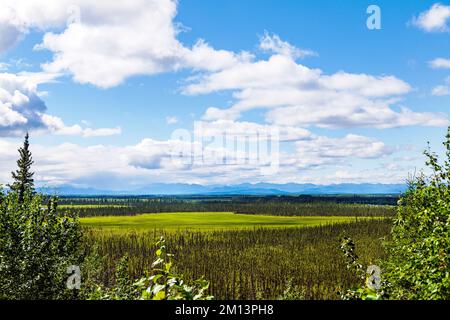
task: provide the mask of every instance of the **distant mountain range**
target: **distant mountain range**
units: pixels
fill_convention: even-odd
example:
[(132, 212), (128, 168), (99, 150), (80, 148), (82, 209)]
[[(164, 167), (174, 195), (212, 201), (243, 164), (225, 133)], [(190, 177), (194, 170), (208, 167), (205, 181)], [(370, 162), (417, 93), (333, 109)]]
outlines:
[(331, 194), (398, 194), (403, 192), (407, 189), (405, 184), (372, 184), (368, 183), (358, 184), (349, 183), (328, 185), (302, 184), (291, 183), (285, 184), (258, 183), (254, 184), (247, 183), (234, 185), (215, 185), (207, 186), (195, 184), (167, 184), (159, 183), (149, 185), (145, 187), (130, 191), (120, 191), (102, 190), (91, 188), (79, 188), (68, 185), (59, 186), (54, 188), (41, 188), (40, 191), (45, 193), (63, 195), (86, 195), (90, 196), (95, 195), (289, 195), (306, 194), (310, 195)]

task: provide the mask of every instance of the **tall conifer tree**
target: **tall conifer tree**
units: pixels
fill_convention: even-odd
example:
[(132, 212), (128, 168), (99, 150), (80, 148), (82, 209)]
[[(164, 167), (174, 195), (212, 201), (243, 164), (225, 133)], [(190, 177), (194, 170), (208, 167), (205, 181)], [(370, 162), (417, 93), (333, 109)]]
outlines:
[(31, 172), (31, 167), (34, 162), (32, 158), (32, 155), (29, 149), (29, 134), (27, 133), (25, 137), (23, 146), (18, 150), (20, 157), (17, 162), (18, 168), (15, 172), (12, 172), (12, 177), (14, 181), (9, 187), (12, 191), (17, 193), (19, 198), (19, 202), (23, 202), (26, 191), (34, 192), (34, 180), (33, 178), (34, 172)]

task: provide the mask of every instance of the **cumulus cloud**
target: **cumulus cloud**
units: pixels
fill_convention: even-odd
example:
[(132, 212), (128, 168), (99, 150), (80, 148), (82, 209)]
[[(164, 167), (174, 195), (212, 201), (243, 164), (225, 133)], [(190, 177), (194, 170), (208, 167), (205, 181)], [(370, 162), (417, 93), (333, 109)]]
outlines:
[[(278, 35), (266, 33), (260, 38), (259, 48), (271, 54), (267, 60), (256, 60), (252, 54), (245, 52), (238, 53), (215, 49), (203, 40), (199, 40), (191, 47), (187, 47), (177, 39), (179, 29), (174, 21), (177, 13), (177, 3), (173, 0), (147, 0), (115, 1), (113, 6), (110, 1), (68, 0), (44, 0), (22, 1), (4, 0), (0, 5), (1, 12), (0, 35), (13, 34), (9, 28), (14, 28), (21, 36), (34, 29), (45, 32), (42, 43), (35, 48), (49, 50), (53, 53), (53, 59), (42, 66), (45, 74), (71, 74), (74, 80), (106, 88), (112, 87), (135, 75), (148, 75), (188, 68), (199, 72), (183, 89), (184, 94), (206, 94), (226, 90), (233, 91), (236, 102), (231, 108), (223, 109), (212, 107), (205, 112), (203, 119), (208, 121), (221, 120), (236, 120), (246, 111), (258, 108), (270, 109), (265, 118), (275, 125), (315, 125), (323, 127), (347, 127), (370, 126), (382, 128), (421, 124), (434, 126), (447, 124), (445, 115), (430, 113), (417, 113), (403, 106), (398, 112), (398, 98), (412, 90), (408, 83), (393, 76), (378, 76), (340, 72), (329, 75), (296, 62), (297, 58), (314, 55), (312, 51), (300, 49), (281, 39)], [(9, 123), (24, 121), (19, 116), (3, 107), (3, 112)], [(444, 6), (432, 6), (432, 16)], [(424, 23), (430, 19), (424, 13), (418, 20)], [(435, 65), (443, 65), (438, 60)]]
[(393, 149), (387, 146), (381, 141), (371, 138), (358, 135), (350, 134), (342, 138), (331, 138), (322, 136), (318, 136), (313, 139), (304, 141), (300, 141), (295, 144), (299, 155), (318, 158), (319, 159), (330, 159), (347, 158), (352, 157), (366, 159), (377, 158), (392, 154)]
[(418, 125), (423, 126), (445, 126), (449, 123), (445, 114), (424, 112), (418, 113), (402, 107), (398, 113), (389, 108), (388, 104), (384, 102), (378, 102), (364, 101), (368, 104), (361, 107), (350, 104), (341, 105), (339, 100), (336, 103), (324, 104), (322, 109), (312, 106), (309, 107), (297, 106), (277, 108), (267, 113), (267, 120), (272, 123), (279, 125), (288, 125), (292, 126), (299, 125), (314, 125), (318, 127), (333, 129), (355, 127), (373, 127), (383, 129), (397, 127)]
[[(339, 139), (314, 135), (306, 127), (338, 128), (361, 127), (389, 128), (413, 125), (442, 126), (447, 124), (447, 115), (428, 112), (416, 112), (398, 104), (404, 96), (413, 90), (408, 83), (392, 75), (374, 75), (341, 71), (333, 74), (298, 63), (298, 59), (316, 55), (314, 51), (297, 48), (274, 34), (265, 33), (260, 39), (259, 50), (268, 54), (268, 58), (259, 61), (252, 53), (218, 50), (201, 38), (189, 47), (178, 40), (179, 28), (174, 21), (177, 13), (177, 2), (173, 0), (97, 0), (2, 0), (0, 4), (0, 52), (13, 46), (32, 30), (44, 33), (42, 41), (34, 49), (50, 51), (52, 59), (43, 65), (43, 73), (0, 74), (0, 136), (13, 136), (26, 130), (87, 137), (121, 134), (121, 128), (89, 128), (87, 123), (68, 125), (62, 119), (47, 113), (43, 97), (46, 93), (38, 90), (39, 84), (53, 81), (60, 75), (70, 74), (75, 81), (105, 88), (113, 87), (136, 75), (153, 75), (185, 68), (196, 72), (182, 89), (184, 94), (194, 95), (225, 91), (232, 92), (234, 103), (230, 108), (211, 107), (204, 113), (202, 139), (227, 133), (238, 138), (255, 137), (258, 132), (278, 131), (280, 140), (294, 148), (294, 152), (278, 151), (280, 172), (270, 180), (323, 182), (322, 170), (336, 170), (329, 176), (343, 180), (352, 178), (346, 169), (354, 158), (368, 160), (391, 155), (393, 149), (377, 139), (350, 134)], [(250, 179), (256, 182), (261, 180), (260, 168), (266, 166), (268, 162), (246, 163), (249, 155), (241, 149), (238, 153), (218, 144), (202, 145), (197, 141), (144, 139), (137, 144), (123, 147), (102, 145), (88, 146), (67, 143), (52, 147), (37, 145), (33, 148), (40, 183), (57, 184), (72, 183), (84, 186), (97, 186), (106, 177), (122, 188), (125, 180), (131, 186), (154, 182), (232, 183)], [(447, 27), (447, 6), (436, 5), (415, 20), (427, 31), (444, 31)], [(3, 174), (13, 168), (15, 156), (8, 150), (15, 150), (18, 145), (0, 138), (0, 182), (8, 177)], [(265, 109), (266, 124), (238, 120), (244, 113), (256, 109)], [(450, 64), (445, 58), (433, 60), (431, 67), (449, 68)], [(176, 117), (167, 117), (167, 123), (176, 124)], [(204, 155), (212, 158), (205, 162)]]
[(254, 55), (248, 52), (235, 53), (227, 50), (216, 50), (203, 40), (199, 39), (191, 49), (185, 49), (182, 59), (182, 66), (194, 69), (194, 70), (217, 71), (231, 67), (237, 64), (251, 61), (254, 59)]
[[(81, 187), (87, 187), (115, 189), (131, 189), (157, 182), (171, 183), (188, 181), (192, 183), (210, 184), (215, 183), (239, 183), (246, 180), (284, 182), (290, 181), (330, 183), (323, 180), (323, 174), (331, 169), (335, 170), (348, 168), (353, 158), (369, 160), (375, 158), (389, 156), (394, 149), (386, 145), (382, 141), (362, 136), (348, 135), (342, 138), (329, 138), (321, 136), (312, 136), (296, 142), (294, 152), (285, 153), (280, 151), (273, 155), (279, 157), (279, 169), (275, 174), (262, 176), (260, 170), (269, 164), (265, 161), (249, 162), (244, 160), (249, 156), (247, 152), (230, 152), (218, 145), (202, 144), (196, 141), (174, 139), (163, 141), (146, 138), (134, 145), (123, 146), (103, 145), (82, 146), (78, 144), (66, 143), (54, 146), (46, 146), (32, 143), (32, 150), (35, 161), (36, 180), (39, 185), (50, 186), (69, 184)], [(15, 166), (17, 150), (22, 141), (0, 138), (0, 183), (8, 183), (9, 173)], [(180, 159), (180, 151), (185, 152)]]
[(68, 126), (58, 117), (48, 114), (46, 104), (40, 97), (44, 94), (38, 90), (38, 84), (52, 80), (53, 76), (46, 74), (30, 74), (26, 73), (20, 74), (0, 73), (0, 136), (9, 136), (22, 135), (24, 131), (32, 131), (50, 133), (54, 133), (60, 135), (80, 135), (85, 137), (114, 135), (122, 133), (120, 128), (104, 128), (98, 129), (84, 128), (79, 125)]
[(196, 133), (201, 137), (227, 137), (228, 139), (245, 140), (251, 141), (257, 139), (270, 139), (275, 137), (282, 142), (295, 141), (309, 139), (312, 134), (307, 130), (299, 127), (279, 126), (259, 124), (254, 122), (223, 120), (217, 120), (211, 121), (196, 122)]
[(448, 23), (450, 20), (450, 6), (444, 5), (439, 3), (435, 3), (430, 9), (426, 11), (421, 13), (418, 17), (412, 19), (413, 24), (422, 29), (428, 32), (449, 32)]
[(271, 35), (266, 31), (262, 37), (261, 37), (259, 46), (262, 50), (267, 52), (272, 53), (278, 54), (294, 58), (294, 59), (299, 58), (304, 58), (310, 56), (317, 56), (318, 54), (311, 50), (304, 49), (300, 49), (283, 40), (276, 34)]
[(329, 75), (318, 69), (313, 69), (296, 62), (290, 54), (274, 54), (266, 60), (260, 60), (237, 64), (232, 67), (216, 72), (208, 73), (192, 79), (183, 89), (184, 94), (195, 95), (231, 90), (236, 101), (230, 108), (222, 109), (215, 107), (208, 108), (202, 118), (207, 121), (222, 120), (238, 120), (245, 112), (255, 109), (266, 109), (266, 120), (274, 125), (297, 126), (315, 126), (327, 128), (367, 127), (386, 128), (415, 125), (432, 126), (447, 126), (447, 117), (443, 114), (427, 112), (419, 113), (398, 104), (402, 97), (413, 89), (404, 81), (393, 76), (375, 76), (367, 74), (356, 74), (341, 72)]
[(96, 129), (83, 127), (77, 124), (71, 126), (67, 126), (61, 118), (46, 114), (41, 115), (42, 122), (45, 126), (44, 131), (52, 133), (56, 135), (76, 135), (88, 138), (89, 137), (103, 137), (117, 135), (121, 135), (122, 131), (120, 127), (114, 128), (100, 128)]
[(193, 95), (198, 94), (205, 94), (218, 91), (227, 90), (241, 90), (251, 88), (272, 89), (290, 87), (297, 87), (304, 88), (309, 86), (320, 77), (322, 71), (315, 69), (311, 69), (297, 63), (290, 57), (279, 55), (273, 55), (267, 60), (262, 60), (238, 64), (218, 72), (207, 74), (201, 77), (193, 79), (193, 83), (187, 85), (182, 92)]
[(158, 141), (151, 139), (145, 139), (135, 146), (127, 147), (125, 152), (123, 153), (128, 160), (128, 164), (136, 168), (155, 170), (170, 166), (171, 162), (170, 152), (171, 142), (169, 141)]
[[(36, 181), (39, 185), (52, 186), (67, 184), (83, 187), (101, 188), (105, 182), (108, 189), (117, 188), (121, 190), (156, 182), (177, 182), (210, 183), (214, 180), (223, 182), (227, 179), (237, 179), (236, 172), (243, 173), (239, 178), (249, 175), (256, 177), (260, 176), (259, 168), (252, 165), (223, 165), (222, 152), (208, 153), (218, 157), (204, 162), (200, 157), (194, 161), (189, 157), (180, 161), (178, 152), (184, 149), (201, 148), (197, 143), (177, 140), (160, 141), (151, 139), (144, 139), (137, 144), (120, 147), (109, 145), (103, 145), (83, 146), (71, 143), (65, 143), (54, 146), (46, 146), (32, 143), (32, 150), (35, 163)], [(10, 182), (9, 172), (15, 167), (15, 162), (20, 141), (13, 141), (0, 138), (0, 184)], [(194, 153), (201, 155), (200, 149)]]
[(434, 87), (432, 90), (432, 95), (435, 96), (443, 96), (450, 95), (450, 88), (448, 86), (442, 85), (441, 85)]
[(440, 58), (436, 58), (429, 63), (432, 68), (437, 69), (450, 69), (450, 59)]
[(14, 134), (23, 131), (25, 127), (29, 129), (38, 129), (44, 127), (41, 115), (46, 111), (46, 107), (44, 103), (39, 97), (35, 83), (29, 81), (25, 78), (14, 74), (2, 73), (0, 76), (0, 135)]
[[(437, 58), (429, 62), (430, 67), (434, 69), (450, 69), (450, 59), (442, 58)], [(439, 85), (435, 87), (434, 87), (431, 92), (433, 96), (445, 96), (450, 94), (450, 88), (446, 85)], [(446, 82), (450, 82), (450, 76), (445, 79)]]
[(330, 76), (323, 76), (319, 81), (323, 88), (332, 90), (353, 93), (365, 97), (382, 97), (405, 94), (409, 92), (412, 88), (407, 83), (393, 76), (382, 76), (378, 77), (365, 74), (352, 74), (343, 72), (339, 72)]
[(177, 2), (173, 0), (121, 0), (112, 2), (107, 0), (92, 1), (88, 0), (35, 0), (25, 1), (3, 0), (0, 5), (0, 40), (0, 51), (11, 46), (30, 30), (37, 29), (45, 32), (42, 43), (36, 46), (37, 50), (50, 50), (53, 54), (53, 60), (43, 65), (44, 70), (48, 72), (72, 74), (74, 80), (81, 83), (89, 83), (106, 89), (120, 84), (127, 78), (138, 75), (152, 75), (187, 68), (214, 71), (233, 65), (241, 61), (249, 61), (253, 57), (245, 52), (238, 54), (223, 50), (215, 50), (201, 39), (191, 48), (185, 46), (176, 38), (180, 30), (173, 21), (177, 13)]

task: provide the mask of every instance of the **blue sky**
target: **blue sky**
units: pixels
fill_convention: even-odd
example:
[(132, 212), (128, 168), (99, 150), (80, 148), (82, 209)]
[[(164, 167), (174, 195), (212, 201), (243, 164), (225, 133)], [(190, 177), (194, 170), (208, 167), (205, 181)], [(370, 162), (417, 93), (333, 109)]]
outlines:
[[(99, 187), (111, 189), (131, 189), (157, 182), (176, 182), (210, 184), (230, 184), (244, 182), (311, 182), (325, 184), (344, 182), (402, 183), (410, 172), (423, 167), (421, 152), (429, 140), (438, 151), (446, 131), (450, 97), (450, 28), (450, 3), (431, 1), (256, 1), (144, 0), (120, 1), (114, 6), (103, 0), (95, 6), (86, 0), (68, 1), (5, 1), (0, 7), (0, 53), (0, 183), (8, 182), (9, 171), (14, 167), (15, 150), (25, 130), (31, 132), (36, 163), (37, 183), (44, 185), (70, 184), (80, 187)], [(239, 140), (260, 130), (281, 130), (282, 136), (277, 156), (278, 168), (274, 174), (262, 174), (263, 162), (249, 164), (238, 160), (234, 166), (214, 159), (206, 163), (193, 156), (193, 163), (178, 163), (172, 159), (183, 144), (172, 136), (175, 129), (184, 129), (193, 136), (194, 123), (199, 121), (209, 128), (209, 135), (226, 130)], [(366, 8), (372, 4), (378, 5), (381, 11), (381, 30), (368, 30)], [(227, 157), (241, 159), (248, 156), (228, 150)], [(201, 145), (217, 153), (220, 146)], [(187, 148), (191, 150), (199, 146), (192, 142)]]

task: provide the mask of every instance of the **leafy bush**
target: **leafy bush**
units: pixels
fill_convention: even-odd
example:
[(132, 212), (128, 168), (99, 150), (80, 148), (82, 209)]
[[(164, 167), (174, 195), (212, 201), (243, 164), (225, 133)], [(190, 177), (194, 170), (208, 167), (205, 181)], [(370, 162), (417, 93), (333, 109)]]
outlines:
[(431, 170), (432, 174), (428, 177), (423, 174), (409, 182), (409, 189), (399, 202), (398, 210), (392, 231), (392, 240), (388, 245), (389, 254), (390, 258), (385, 265), (385, 275), (391, 286), (391, 296), (397, 299), (450, 299), (450, 226), (449, 221), (450, 209), (450, 127), (445, 144), (446, 150), (446, 160), (440, 165), (437, 155), (428, 149), (425, 153), (428, 160), (426, 164)]
[(380, 300), (386, 298), (388, 294), (383, 290), (386, 288), (386, 284), (382, 283), (378, 275), (374, 275), (373, 268), (369, 267), (365, 270), (362, 264), (359, 262), (359, 258), (355, 251), (356, 247), (352, 239), (348, 237), (343, 237), (341, 240), (340, 248), (347, 260), (347, 269), (353, 269), (359, 278), (364, 282), (363, 286), (358, 287), (351, 289), (339, 293), (342, 300)]
[[(399, 201), (396, 215), (391, 232), (391, 239), (386, 246), (389, 255), (387, 261), (383, 262), (383, 274), (382, 291), (370, 290), (370, 286), (365, 286), (347, 291), (340, 296), (344, 299), (364, 299), (383, 298), (417, 300), (450, 300), (450, 146), (450, 127), (444, 145), (446, 149), (446, 159), (443, 164), (439, 163), (438, 156), (428, 148), (424, 153), (427, 158), (426, 164), (431, 171), (431, 175), (427, 176), (423, 173), (410, 180), (408, 190)], [(357, 257), (354, 251), (355, 247), (353, 241), (348, 238), (344, 238), (341, 244), (341, 248), (349, 261), (348, 268), (355, 268), (360, 277), (364, 278), (362, 267), (357, 261)]]
[(6, 195), (0, 189), (0, 299), (53, 299), (70, 298), (71, 294), (66, 288), (67, 276), (66, 272), (68, 266), (79, 263), (81, 228), (76, 216), (72, 216), (68, 213), (60, 212), (57, 208), (57, 199), (51, 199), (46, 207), (42, 206), (42, 196), (33, 194), (31, 190), (26, 191), (24, 195), (14, 191)]

